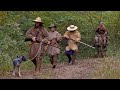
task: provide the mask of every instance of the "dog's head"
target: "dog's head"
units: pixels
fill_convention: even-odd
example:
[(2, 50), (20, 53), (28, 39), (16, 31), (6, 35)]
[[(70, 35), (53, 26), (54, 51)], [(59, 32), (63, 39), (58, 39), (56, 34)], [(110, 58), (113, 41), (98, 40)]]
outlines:
[(25, 56), (21, 56), (23, 61), (27, 61), (26, 57)]

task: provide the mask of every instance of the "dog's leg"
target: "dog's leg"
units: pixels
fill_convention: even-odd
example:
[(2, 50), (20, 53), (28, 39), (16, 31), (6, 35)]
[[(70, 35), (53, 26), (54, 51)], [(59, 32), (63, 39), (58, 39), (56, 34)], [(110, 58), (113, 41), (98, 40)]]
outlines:
[(21, 77), (20, 68), (20, 66), (18, 66), (18, 73), (19, 77)]
[(13, 70), (12, 75), (16, 76), (15, 75), (16, 67), (14, 66), (13, 65)]

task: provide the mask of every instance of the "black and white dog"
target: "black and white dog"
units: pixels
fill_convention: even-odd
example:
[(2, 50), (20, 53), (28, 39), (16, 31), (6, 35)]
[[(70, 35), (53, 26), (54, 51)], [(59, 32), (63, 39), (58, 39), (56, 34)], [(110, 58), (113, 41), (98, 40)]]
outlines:
[(18, 56), (14, 59), (13, 60), (13, 72), (12, 73), (15, 77), (16, 69), (18, 70), (18, 75), (20, 78), (21, 75), (20, 70), (20, 66), (22, 62), (28, 60), (24, 57), (26, 56)]

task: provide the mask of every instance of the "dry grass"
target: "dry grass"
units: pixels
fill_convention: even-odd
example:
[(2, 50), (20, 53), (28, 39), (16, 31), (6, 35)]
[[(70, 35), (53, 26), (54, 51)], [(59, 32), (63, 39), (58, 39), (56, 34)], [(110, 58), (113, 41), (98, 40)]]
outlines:
[(100, 61), (99, 65), (97, 65), (96, 69), (93, 73), (92, 75), (93, 79), (120, 79), (120, 62), (119, 57), (113, 57), (109, 58), (105, 58)]

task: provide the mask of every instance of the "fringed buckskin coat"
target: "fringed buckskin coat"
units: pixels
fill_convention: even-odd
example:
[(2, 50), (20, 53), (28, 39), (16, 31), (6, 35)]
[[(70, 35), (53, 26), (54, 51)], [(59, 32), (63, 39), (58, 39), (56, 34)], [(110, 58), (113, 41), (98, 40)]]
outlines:
[[(71, 50), (78, 51), (78, 47), (77, 42), (81, 40), (81, 36), (80, 32), (78, 32), (77, 30), (75, 31), (70, 32), (72, 31), (66, 31), (63, 37), (67, 38), (71, 38), (69, 39), (68, 40), (68, 46), (67, 44), (66, 49), (67, 51)], [(69, 40), (72, 39), (74, 40)]]

